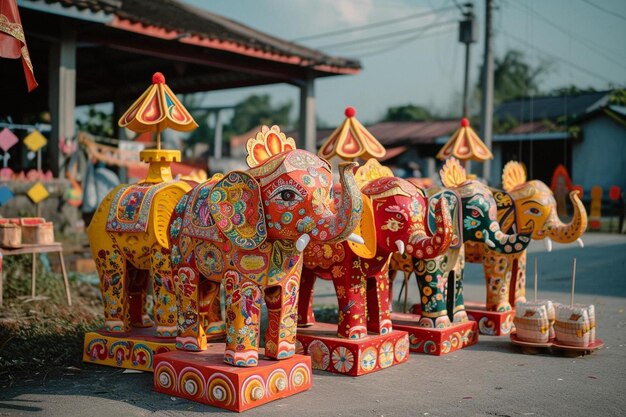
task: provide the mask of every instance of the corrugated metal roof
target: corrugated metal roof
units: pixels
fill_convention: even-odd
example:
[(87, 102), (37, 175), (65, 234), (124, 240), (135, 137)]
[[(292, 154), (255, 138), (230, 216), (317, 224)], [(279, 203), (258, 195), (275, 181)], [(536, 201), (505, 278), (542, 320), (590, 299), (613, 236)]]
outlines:
[(570, 95), (543, 97), (537, 97), (514, 100), (503, 103), (496, 108), (494, 112), (494, 120), (505, 120), (510, 118), (523, 123), (534, 121), (549, 120), (554, 121), (564, 116), (574, 118), (592, 110), (596, 107), (606, 104), (608, 100), (608, 91), (601, 92), (583, 93), (575, 95)]

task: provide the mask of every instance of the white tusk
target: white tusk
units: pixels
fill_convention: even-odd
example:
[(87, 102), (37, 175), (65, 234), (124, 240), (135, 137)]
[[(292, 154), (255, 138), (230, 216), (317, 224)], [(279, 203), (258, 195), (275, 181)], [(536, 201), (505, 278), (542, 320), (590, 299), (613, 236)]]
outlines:
[(303, 252), (307, 246), (311, 239), (309, 235), (305, 233), (298, 238), (295, 245), (297, 250), (300, 252)]
[(584, 249), (584, 243), (582, 239), (580, 238), (579, 237), (576, 241), (582, 249), (583, 247)]
[(403, 241), (401, 240), (396, 240), (395, 243), (400, 254), (400, 255), (404, 255), (405, 251), (405, 245)]
[(361, 236), (354, 233), (353, 233), (346, 239), (352, 242), (360, 244), (364, 244), (365, 242), (364, 240)]
[(550, 238), (546, 237), (544, 240), (544, 245), (547, 252), (551, 252), (552, 250), (552, 242)]

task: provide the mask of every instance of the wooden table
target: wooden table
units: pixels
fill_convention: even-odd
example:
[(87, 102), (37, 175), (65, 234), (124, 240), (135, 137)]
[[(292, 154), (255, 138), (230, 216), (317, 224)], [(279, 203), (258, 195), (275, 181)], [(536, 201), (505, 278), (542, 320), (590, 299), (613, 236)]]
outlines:
[(36, 289), (36, 255), (42, 253), (57, 252), (59, 256), (66, 294), (68, 305), (71, 306), (71, 299), (67, 274), (64, 262), (62, 243), (58, 242), (48, 244), (26, 244), (16, 248), (0, 248), (0, 306), (2, 306), (3, 300), (3, 276), (2, 259), (7, 256), (11, 255), (32, 254), (32, 267), (31, 271), (32, 289), (32, 297), (35, 297)]

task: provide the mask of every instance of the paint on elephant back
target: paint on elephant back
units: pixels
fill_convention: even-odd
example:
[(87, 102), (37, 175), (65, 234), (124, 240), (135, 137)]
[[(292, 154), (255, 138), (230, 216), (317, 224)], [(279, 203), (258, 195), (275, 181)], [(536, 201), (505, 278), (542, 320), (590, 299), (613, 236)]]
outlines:
[(150, 210), (152, 206), (152, 200), (160, 190), (174, 183), (171, 181), (157, 184), (134, 184), (120, 187), (117, 191), (110, 206), (106, 226), (106, 231), (119, 232), (143, 232), (147, 231)]
[(307, 247), (304, 252), (304, 266), (309, 269), (312, 269), (318, 267), (324, 269), (328, 269), (335, 263), (339, 264), (343, 261), (346, 255), (345, 246), (342, 242), (335, 242), (337, 243), (312, 244)]
[[(187, 198), (179, 203), (183, 205), (180, 211), (184, 211), (181, 223), (182, 232), (190, 236), (213, 241), (215, 242), (222, 241), (219, 231), (216, 227), (210, 212), (210, 203), (209, 198), (211, 190), (216, 182), (210, 180), (197, 186), (190, 191)], [(190, 200), (190, 204), (186, 203)]]
[(428, 198), (428, 226), (431, 233), (435, 233), (437, 227), (436, 214), (436, 205), (442, 197), (446, 199), (449, 208), (452, 228), (452, 241), (450, 245), (450, 249), (458, 249), (463, 243), (463, 232), (462, 215), (460, 211), (461, 205), (460, 197), (457, 192), (450, 190), (444, 190)]

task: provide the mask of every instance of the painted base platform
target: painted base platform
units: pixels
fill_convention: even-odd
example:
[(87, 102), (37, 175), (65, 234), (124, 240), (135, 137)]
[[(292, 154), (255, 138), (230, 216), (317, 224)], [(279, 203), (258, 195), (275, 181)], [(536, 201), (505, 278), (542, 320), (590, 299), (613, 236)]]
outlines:
[(392, 313), (393, 329), (405, 331), (409, 334), (409, 347), (411, 352), (434, 355), (443, 355), (478, 343), (478, 324), (474, 321), (470, 321), (462, 323), (455, 323), (451, 327), (439, 329), (419, 327), (417, 324), (421, 316), (413, 314), (397, 313)]
[(598, 349), (604, 346), (604, 344), (602, 340), (596, 338), (595, 342), (586, 346), (572, 346), (560, 344), (556, 340), (545, 343), (541, 343), (527, 342), (519, 339), (514, 330), (510, 335), (511, 343), (522, 348), (522, 352), (532, 354), (547, 350), (550, 351), (556, 350), (557, 351), (565, 351), (567, 355), (579, 356), (589, 354)]
[[(223, 363), (225, 344), (210, 344), (207, 350), (199, 352), (175, 351), (160, 354), (155, 357), (154, 388), (158, 392), (195, 401), (212, 406), (239, 412), (247, 410), (278, 399), (283, 398), (308, 390), (312, 384), (311, 361), (309, 357), (297, 354), (290, 358), (278, 361), (260, 359), (257, 367), (236, 367)], [(259, 357), (264, 353), (260, 350)]]
[(515, 315), (515, 310), (503, 312), (486, 311), (485, 305), (477, 302), (466, 302), (465, 305), (468, 318), (477, 322), (480, 334), (495, 336), (509, 335), (514, 328), (513, 320)]
[(131, 332), (122, 334), (102, 332), (102, 331), (86, 333), (84, 339), (83, 358), (84, 362), (115, 367), (153, 372), (153, 357), (157, 354), (175, 350), (175, 337), (161, 338), (154, 337), (154, 328), (133, 328)]
[(358, 376), (370, 373), (408, 361), (409, 347), (408, 333), (402, 331), (394, 330), (390, 333), (385, 335), (370, 335), (361, 339), (345, 339), (337, 337), (337, 325), (319, 322), (310, 327), (297, 329), (297, 351), (301, 351), (305, 354), (310, 355), (313, 369), (354, 376)]

